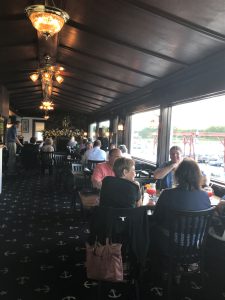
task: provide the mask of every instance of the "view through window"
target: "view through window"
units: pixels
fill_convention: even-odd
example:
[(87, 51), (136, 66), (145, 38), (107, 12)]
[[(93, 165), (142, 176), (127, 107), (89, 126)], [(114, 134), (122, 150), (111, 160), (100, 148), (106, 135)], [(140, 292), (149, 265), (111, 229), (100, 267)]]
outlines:
[(96, 138), (96, 123), (92, 123), (91, 125), (90, 123), (89, 132), (89, 136), (93, 142)]
[(99, 130), (101, 127), (102, 132), (100, 133), (105, 137), (109, 137), (109, 130), (110, 122), (108, 119), (107, 121), (103, 121), (99, 123)]
[(131, 116), (131, 147), (130, 151), (131, 155), (140, 158), (151, 161), (156, 163), (157, 155), (157, 147), (158, 131), (160, 111), (159, 109), (146, 112), (135, 114)]
[(224, 119), (225, 103), (225, 96), (222, 96), (214, 98), (180, 105), (172, 107), (172, 116), (171, 145), (178, 145), (183, 149), (184, 155), (192, 157), (199, 162), (200, 168), (212, 179), (225, 182), (225, 171), (224, 167), (225, 155), (225, 123)]

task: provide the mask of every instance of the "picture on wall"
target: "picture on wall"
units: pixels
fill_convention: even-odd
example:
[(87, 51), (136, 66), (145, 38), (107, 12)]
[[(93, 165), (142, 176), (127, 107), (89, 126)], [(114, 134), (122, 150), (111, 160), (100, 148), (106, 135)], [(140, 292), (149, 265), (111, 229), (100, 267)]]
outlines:
[(21, 122), (21, 132), (24, 133), (28, 133), (29, 131), (29, 119), (22, 119)]

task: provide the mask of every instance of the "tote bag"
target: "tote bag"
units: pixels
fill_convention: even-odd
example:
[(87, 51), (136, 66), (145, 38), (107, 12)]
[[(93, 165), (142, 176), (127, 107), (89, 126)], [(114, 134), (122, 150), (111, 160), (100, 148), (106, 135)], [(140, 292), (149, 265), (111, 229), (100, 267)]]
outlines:
[(87, 278), (91, 279), (109, 281), (123, 281), (123, 269), (121, 251), (122, 244), (116, 243), (109, 243), (109, 239), (106, 239), (106, 245), (101, 245), (100, 243), (96, 243), (93, 245), (86, 244), (86, 258)]

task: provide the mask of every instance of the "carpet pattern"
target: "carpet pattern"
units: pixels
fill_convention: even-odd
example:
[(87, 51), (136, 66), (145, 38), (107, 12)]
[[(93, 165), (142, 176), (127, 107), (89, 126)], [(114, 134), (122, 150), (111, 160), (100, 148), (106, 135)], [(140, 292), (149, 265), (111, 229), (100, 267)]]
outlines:
[[(3, 187), (3, 192), (0, 199), (0, 299), (7, 300), (70, 300), (97, 299), (97, 289), (98, 283), (86, 279), (85, 260), (85, 243), (88, 233), (87, 224), (82, 220), (79, 203), (75, 205), (73, 192), (65, 191), (51, 176), (45, 176), (41, 178), (39, 174), (34, 175), (25, 173), (13, 178), (4, 178)], [(162, 299), (162, 284), (154, 285), (146, 276), (146, 284), (143, 290), (142, 299)], [(116, 285), (109, 284), (106, 288), (104, 299), (128, 299), (128, 295), (125, 291), (124, 284)], [(200, 298), (200, 286), (197, 280), (193, 279), (186, 295), (182, 295), (182, 285), (176, 299), (196, 300)]]

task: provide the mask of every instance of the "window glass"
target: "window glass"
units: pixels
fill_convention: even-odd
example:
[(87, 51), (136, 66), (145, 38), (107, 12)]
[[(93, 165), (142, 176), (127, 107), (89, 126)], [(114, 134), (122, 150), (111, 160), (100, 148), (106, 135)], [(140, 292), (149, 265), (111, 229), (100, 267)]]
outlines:
[(99, 136), (108, 137), (109, 137), (109, 130), (110, 122), (108, 119), (107, 121), (99, 122)]
[(96, 138), (96, 123), (92, 123), (91, 125), (90, 123), (89, 132), (89, 136), (92, 140), (93, 142)]
[(43, 141), (43, 132), (45, 129), (45, 122), (39, 121), (34, 121), (34, 135), (37, 139), (37, 141)]
[(135, 114), (131, 116), (131, 146), (130, 151), (131, 155), (140, 158), (156, 163), (157, 155), (157, 148), (158, 132), (159, 120), (160, 110), (159, 109), (141, 113)]
[(177, 145), (182, 148), (185, 156), (193, 157), (197, 162), (198, 160), (201, 169), (209, 178), (221, 181), (225, 181), (224, 165), (225, 143), (225, 123), (224, 119), (225, 103), (225, 96), (222, 96), (180, 105), (172, 107), (172, 128), (171, 132), (172, 136), (171, 141), (171, 145)]

